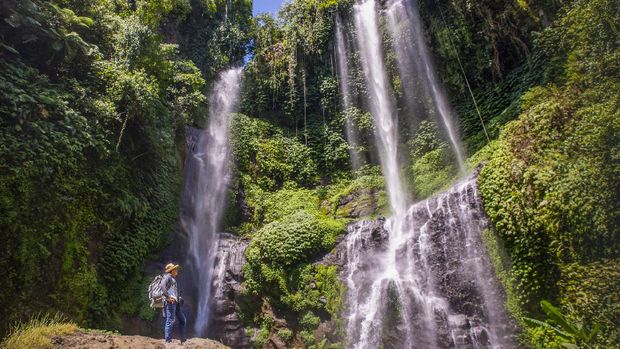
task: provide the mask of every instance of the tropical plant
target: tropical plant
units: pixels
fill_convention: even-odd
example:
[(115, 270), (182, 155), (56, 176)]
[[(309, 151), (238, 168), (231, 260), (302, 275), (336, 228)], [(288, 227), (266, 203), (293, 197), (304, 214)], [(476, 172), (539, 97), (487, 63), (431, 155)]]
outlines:
[(570, 321), (567, 316), (562, 313), (557, 307), (553, 306), (550, 302), (544, 300), (539, 303), (548, 318), (545, 322), (531, 318), (525, 318), (526, 322), (536, 326), (541, 326), (552, 330), (564, 340), (560, 344), (568, 349), (588, 348), (592, 348), (595, 338), (598, 334), (600, 329), (600, 325), (596, 324), (590, 328), (588, 326)]

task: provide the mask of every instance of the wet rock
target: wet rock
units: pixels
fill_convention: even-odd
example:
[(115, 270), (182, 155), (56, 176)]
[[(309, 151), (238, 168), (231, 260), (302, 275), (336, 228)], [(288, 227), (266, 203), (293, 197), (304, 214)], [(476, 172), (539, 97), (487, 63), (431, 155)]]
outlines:
[(233, 348), (238, 349), (251, 348), (249, 335), (247, 335), (244, 327), (236, 312), (238, 302), (241, 295), (241, 284), (243, 280), (243, 266), (245, 262), (245, 250), (249, 244), (249, 240), (225, 233), (220, 233), (216, 260), (215, 264), (213, 281), (212, 320), (209, 330), (208, 337), (218, 339), (223, 343)]
[(269, 340), (272, 345), (275, 349), (287, 349), (287, 346), (285, 342), (275, 334), (274, 334), (270, 336)]
[(251, 220), (253, 212), (246, 200), (245, 190), (243, 186), (243, 182), (239, 181), (238, 193), (236, 197), (236, 205), (239, 215), (238, 222), (247, 222)]
[[(364, 220), (349, 224), (347, 228), (347, 236), (353, 232), (359, 235), (360, 245), (360, 250), (364, 251), (381, 249), (385, 244), (388, 238), (388, 233), (384, 226), (385, 220), (384, 218), (379, 218), (375, 220)], [(337, 265), (341, 270), (347, 265), (348, 253), (353, 252), (347, 250), (347, 244), (344, 238), (341, 236), (335, 247), (331, 252), (321, 258), (318, 262), (319, 264), (328, 265)]]

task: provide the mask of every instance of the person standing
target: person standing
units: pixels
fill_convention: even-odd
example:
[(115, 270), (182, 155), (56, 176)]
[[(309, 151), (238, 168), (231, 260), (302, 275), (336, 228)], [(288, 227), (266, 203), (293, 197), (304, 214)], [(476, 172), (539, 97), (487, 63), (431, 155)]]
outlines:
[(164, 327), (165, 343), (172, 343), (172, 332), (174, 324), (178, 321), (180, 335), (182, 344), (186, 341), (185, 332), (186, 318), (181, 309), (182, 300), (180, 296), (178, 284), (176, 279), (178, 275), (180, 265), (170, 263), (165, 266), (165, 273), (161, 281), (161, 285), (162, 293), (165, 298), (164, 304), (165, 316), (165, 329)]

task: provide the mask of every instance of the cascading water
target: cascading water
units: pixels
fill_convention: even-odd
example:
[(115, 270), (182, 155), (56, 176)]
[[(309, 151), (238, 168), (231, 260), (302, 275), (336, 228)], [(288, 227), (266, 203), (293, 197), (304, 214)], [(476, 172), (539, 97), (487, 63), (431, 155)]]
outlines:
[[(401, 179), (398, 158), (398, 132), (393, 99), (385, 68), (379, 24), (378, 6), (375, 0), (363, 0), (354, 5), (354, 19), (362, 65), (367, 84), (369, 108), (375, 122), (379, 155), (393, 214), (380, 228), (364, 222), (351, 226), (346, 241), (345, 279), (347, 286), (346, 316), (348, 348), (488, 348), (511, 347), (510, 340), (501, 335), (503, 328), (510, 326), (503, 318), (501, 297), (493, 288), (491, 274), (479, 237), (483, 225), (478, 203), (460, 199), (461, 192), (475, 190), (473, 179), (436, 199), (416, 204), (407, 212), (408, 198)], [(419, 51), (425, 71), (425, 81), (442, 117), (448, 117), (444, 98), (436, 97), (439, 93), (427, 52)], [(462, 159), (450, 121), (444, 118), (460, 164)], [(460, 291), (452, 287), (462, 287), (472, 298), (460, 299), (451, 293)], [(449, 282), (450, 278), (456, 280), (453, 284)], [(419, 27), (416, 33), (422, 35)]]
[[(387, 5), (386, 14), (388, 29), (393, 40), (393, 46), (400, 75), (406, 99), (409, 103), (421, 97), (424, 99), (430, 97), (433, 102), (435, 113), (439, 115), (441, 123), (443, 124), (462, 174), (464, 172), (463, 157), (457, 131), (454, 125), (454, 117), (444, 94), (438, 82), (433, 64), (424, 39), (424, 33), (420, 17), (414, 0), (390, 0)], [(410, 106), (410, 110), (415, 109)]]
[[(373, 277), (370, 287), (360, 293), (352, 275), (346, 279), (351, 281), (348, 286), (349, 294), (348, 334), (353, 348), (372, 348), (380, 346), (375, 335), (383, 318), (384, 302), (388, 289), (396, 290), (400, 299), (405, 299), (404, 294), (410, 287), (404, 283), (409, 282), (399, 277), (399, 272), (396, 267), (396, 259), (401, 242), (403, 218), (408, 202), (405, 190), (401, 179), (398, 158), (398, 131), (391, 94), (385, 68), (375, 0), (367, 0), (354, 5), (354, 17), (361, 59), (368, 88), (370, 110), (375, 122), (377, 139), (383, 173), (385, 177), (393, 215), (389, 229), (391, 234), (387, 247), (376, 261), (374, 270), (364, 272)], [(412, 341), (412, 331), (408, 327), (404, 332), (408, 342)]]
[[(347, 288), (347, 305), (350, 310), (347, 324), (349, 348), (455, 348), (470, 349), (493, 348), (516, 348), (514, 340), (515, 326), (503, 309), (502, 291), (494, 277), (493, 270), (480, 235), (487, 225), (477, 191), (475, 175), (455, 185), (452, 189), (433, 198), (413, 205), (402, 218), (402, 230), (395, 256), (390, 250), (394, 249), (393, 217), (386, 221), (362, 221), (350, 226), (344, 249), (344, 277)], [(391, 279), (387, 278), (384, 270), (386, 257), (396, 257), (392, 262), (398, 273)], [(357, 307), (358, 302), (373, 298), (376, 304), (366, 302), (364, 307)], [(368, 322), (363, 311), (372, 312), (373, 320)], [(380, 297), (373, 297), (380, 292)]]
[[(338, 14), (336, 17), (335, 41), (336, 45), (336, 53), (340, 88), (342, 96), (342, 102), (343, 110), (348, 110), (352, 105), (349, 81), (348, 52), (342, 27), (342, 20)], [(362, 159), (359, 152), (359, 136), (352, 120), (348, 116), (345, 121), (345, 132), (348, 144), (349, 144), (349, 153), (353, 170), (356, 170), (360, 168), (362, 164)]]
[(181, 226), (187, 237), (187, 256), (188, 272), (191, 276), (195, 307), (195, 317), (194, 329), (197, 335), (204, 336), (209, 323), (212, 276), (218, 241), (217, 234), (226, 203), (226, 192), (230, 177), (229, 164), (229, 128), (231, 115), (237, 104), (241, 74), (241, 67), (222, 72), (209, 97), (209, 113), (208, 126), (205, 130), (188, 129), (189, 147), (185, 165), (185, 176), (181, 216)]
[(408, 200), (400, 176), (400, 171), (398, 161), (398, 125), (395, 116), (393, 103), (384, 64), (383, 50), (379, 33), (375, 0), (366, 0), (354, 6), (354, 15), (355, 25), (364, 74), (368, 85), (369, 105), (375, 122), (377, 139), (383, 173), (386, 179), (391, 207), (394, 214), (398, 215), (406, 210)]

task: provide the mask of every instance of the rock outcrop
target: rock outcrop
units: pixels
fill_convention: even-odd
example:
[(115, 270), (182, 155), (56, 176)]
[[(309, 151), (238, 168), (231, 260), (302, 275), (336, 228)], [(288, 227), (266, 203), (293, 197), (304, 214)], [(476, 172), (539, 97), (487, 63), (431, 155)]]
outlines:
[(212, 305), (212, 322), (209, 328), (208, 338), (214, 338), (231, 347), (237, 349), (251, 348), (250, 340), (246, 333), (245, 329), (236, 312), (241, 290), (241, 284), (243, 280), (243, 266), (245, 262), (245, 251), (249, 243), (248, 239), (242, 238), (226, 233), (220, 233), (214, 272), (213, 278)]
[(54, 349), (182, 349), (230, 349), (230, 348), (218, 342), (209, 339), (195, 338), (190, 339), (182, 345), (177, 339), (173, 343), (166, 345), (162, 339), (157, 339), (141, 336), (134, 336), (118, 335), (93, 331), (79, 331), (72, 334), (53, 337), (52, 342)]
[(360, 218), (375, 215), (378, 209), (379, 199), (379, 191), (372, 188), (361, 188), (347, 195), (340, 197), (337, 204), (335, 214), (337, 217), (352, 218)]

